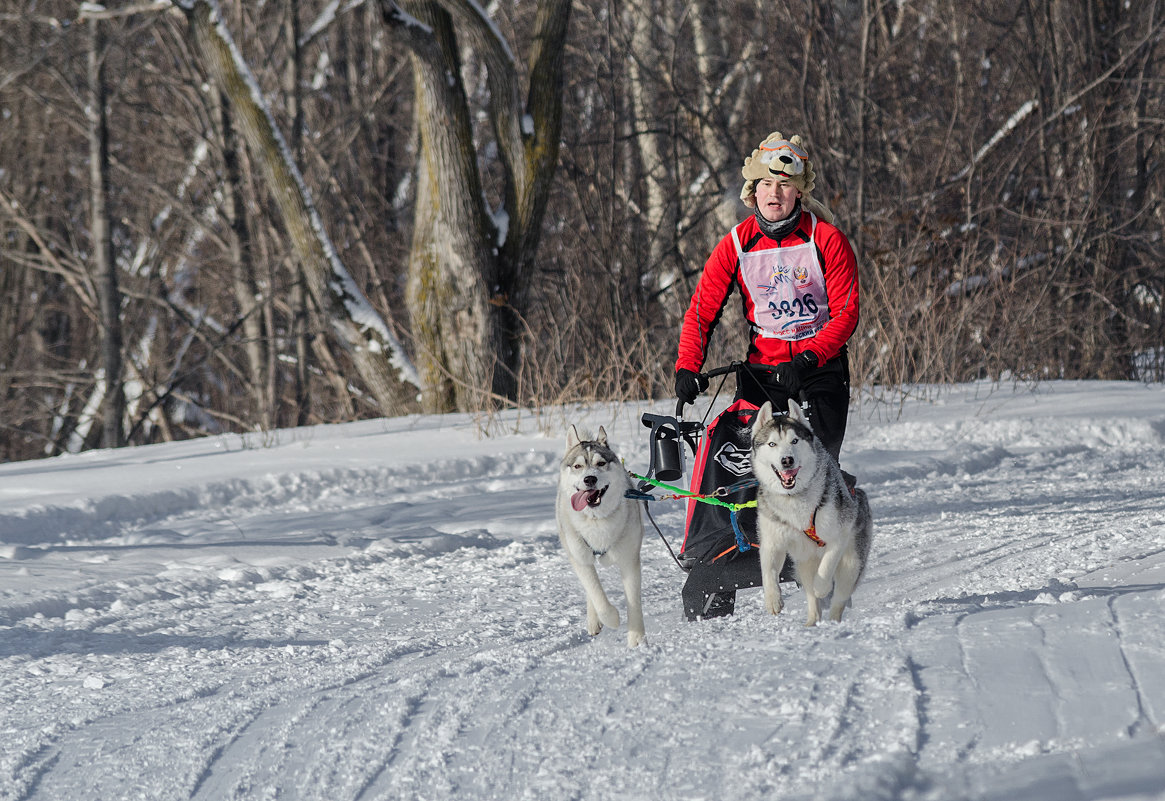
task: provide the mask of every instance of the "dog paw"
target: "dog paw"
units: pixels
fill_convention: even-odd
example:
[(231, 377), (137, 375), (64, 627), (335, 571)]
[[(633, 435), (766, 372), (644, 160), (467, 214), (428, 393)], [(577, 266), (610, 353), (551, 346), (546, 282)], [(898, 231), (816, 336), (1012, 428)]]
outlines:
[(598, 635), (604, 626), (597, 619), (592, 621), (588, 619), (586, 628), (588, 635), (594, 636)]
[(627, 639), (628, 647), (634, 648), (646, 642), (645, 632), (641, 631), (629, 631)]
[(766, 597), (764, 605), (766, 611), (773, 615), (777, 615), (781, 613), (783, 609), (783, 602), (779, 597), (775, 599), (767, 598)]

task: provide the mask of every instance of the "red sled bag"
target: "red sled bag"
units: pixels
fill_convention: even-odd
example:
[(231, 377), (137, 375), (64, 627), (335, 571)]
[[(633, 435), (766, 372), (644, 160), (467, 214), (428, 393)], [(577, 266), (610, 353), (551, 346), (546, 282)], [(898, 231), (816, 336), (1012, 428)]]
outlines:
[[(689, 571), (682, 593), (686, 619), (693, 620), (729, 615), (734, 613), (736, 590), (761, 586), (760, 564), (757, 543), (755, 506), (736, 511), (736, 524), (748, 550), (741, 551), (737, 528), (733, 526), (732, 511), (723, 506), (690, 500), (680, 561)], [(745, 400), (736, 400), (709, 425), (696, 456), (691, 485), (692, 493), (709, 494), (722, 487), (732, 487), (743, 482), (744, 486), (719, 499), (729, 503), (746, 503), (756, 499), (756, 488), (751, 465), (751, 425), (759, 407)]]
[[(703, 495), (744, 482), (750, 484), (718, 499), (729, 503), (743, 503), (755, 500), (756, 492), (751, 465), (751, 426), (759, 407), (745, 400), (736, 400), (708, 426), (697, 453), (691, 480), (691, 492)], [(732, 514), (729, 508), (689, 499), (681, 557), (688, 566), (729, 561), (739, 552), (737, 532), (733, 525)], [(751, 546), (756, 546), (756, 509), (751, 507), (737, 512), (737, 524)]]

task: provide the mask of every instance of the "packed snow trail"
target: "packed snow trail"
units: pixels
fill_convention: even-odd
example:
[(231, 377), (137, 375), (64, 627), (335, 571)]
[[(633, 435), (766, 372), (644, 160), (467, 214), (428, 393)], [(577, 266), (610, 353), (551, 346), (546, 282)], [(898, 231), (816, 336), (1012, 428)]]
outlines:
[[(623, 630), (586, 636), (582, 591), (556, 543), (552, 496), (562, 440), (544, 418), (527, 433), (480, 438), (474, 421), (425, 417), (283, 433), (261, 447), (206, 441), (0, 466), (0, 732), (0, 798), (5, 799), (672, 799), (1165, 799), (1165, 499), (1162, 492), (1165, 391), (1121, 384), (1052, 384), (1033, 396), (972, 385), (932, 403), (910, 401), (899, 418), (879, 405), (854, 412), (843, 458), (870, 495), (876, 526), (872, 561), (844, 623), (803, 628), (804, 596), (785, 584), (786, 611), (776, 619), (762, 613), (760, 590), (741, 592), (734, 617), (687, 624), (679, 606), (683, 578), (650, 525), (643, 549), (647, 645), (628, 650)], [(632, 470), (647, 463), (638, 407), (579, 413), (586, 426), (605, 425)], [(655, 503), (651, 514), (673, 542), (682, 532), (683, 504)], [(616, 572), (603, 569), (604, 583), (617, 588)]]

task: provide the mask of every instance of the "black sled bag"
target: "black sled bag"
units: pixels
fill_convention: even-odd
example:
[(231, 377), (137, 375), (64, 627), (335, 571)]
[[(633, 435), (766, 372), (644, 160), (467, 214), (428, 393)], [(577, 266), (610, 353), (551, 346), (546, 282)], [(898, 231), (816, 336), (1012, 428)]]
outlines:
[[(729, 487), (753, 478), (751, 463), (751, 426), (759, 407), (745, 400), (736, 400), (708, 426), (697, 453), (690, 486), (693, 493), (709, 494), (721, 487)], [(740, 553), (730, 511), (727, 507), (689, 499), (681, 557), (690, 566), (731, 561)], [(756, 549), (756, 507), (750, 507), (737, 512), (737, 522), (743, 534)], [(719, 499), (731, 503), (742, 503), (756, 500), (756, 489), (754, 485), (733, 492)]]

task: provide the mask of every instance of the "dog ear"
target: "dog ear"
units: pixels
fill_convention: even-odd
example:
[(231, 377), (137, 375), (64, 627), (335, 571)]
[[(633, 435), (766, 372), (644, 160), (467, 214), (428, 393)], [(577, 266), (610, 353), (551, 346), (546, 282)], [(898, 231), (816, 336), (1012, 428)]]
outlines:
[(568, 427), (566, 442), (568, 450), (578, 445), (581, 441), (576, 428), (573, 424)]
[(803, 424), (807, 424), (808, 422), (799, 404), (794, 399), (790, 398), (788, 402), (789, 404), (789, 420)]
[(755, 415), (752, 430), (754, 434), (759, 431), (762, 426), (772, 421), (773, 417), (772, 405), (771, 401), (766, 400)]
[(596, 441), (602, 446), (606, 447), (608, 444), (608, 440), (607, 435), (603, 426), (600, 426), (598, 430), (598, 435)]

